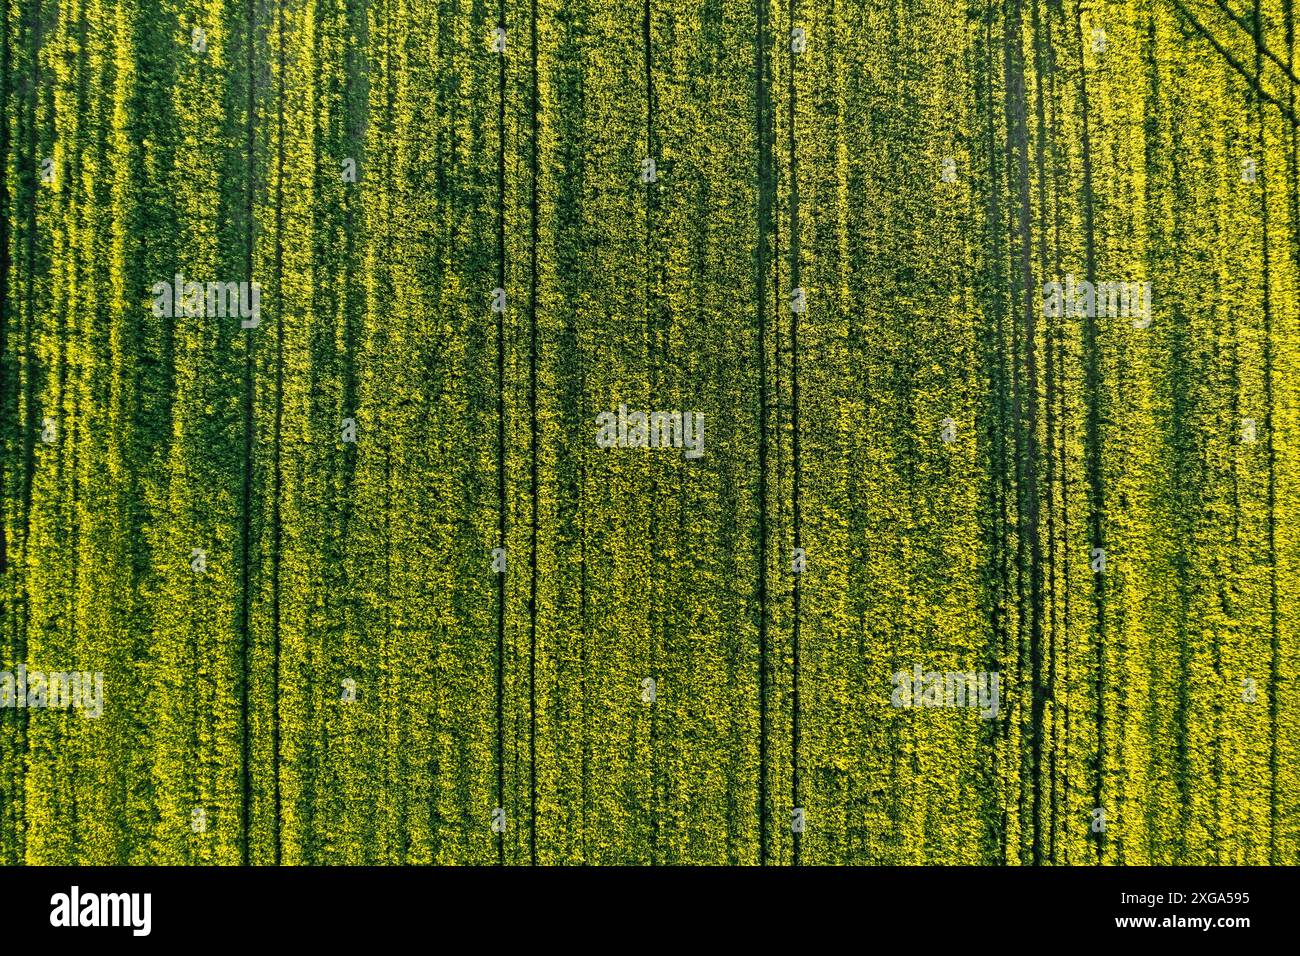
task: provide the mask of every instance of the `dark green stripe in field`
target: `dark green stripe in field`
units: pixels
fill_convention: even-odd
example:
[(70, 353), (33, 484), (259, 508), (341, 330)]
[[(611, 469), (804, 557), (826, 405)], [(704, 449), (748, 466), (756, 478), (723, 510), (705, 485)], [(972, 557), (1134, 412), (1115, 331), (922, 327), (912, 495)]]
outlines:
[[(4, 0), (0, 145), (0, 855), (5, 863), (772, 863), (1300, 863), (1300, 212), (1295, 15), (1291, 0), (1028, 0), (910, 5), (814, 0), (165, 0)], [(17, 672), (103, 672), (102, 717), (34, 689), (16, 706)], [(972, 674), (987, 694), (963, 707), (911, 706), (913, 674)], [(154, 284), (233, 283), (234, 299), (158, 313)], [(658, 413), (681, 447), (623, 447), (638, 415)], [(1051, 283), (1097, 289), (1092, 315), (1043, 305)]]

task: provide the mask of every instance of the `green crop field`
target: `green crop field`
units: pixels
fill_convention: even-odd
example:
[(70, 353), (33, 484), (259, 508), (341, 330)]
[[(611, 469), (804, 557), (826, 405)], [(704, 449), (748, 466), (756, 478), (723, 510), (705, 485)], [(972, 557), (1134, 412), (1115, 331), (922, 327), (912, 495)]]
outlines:
[(278, 0), (3, 0), (0, 262), (0, 864), (1298, 864), (1300, 856), (1300, 43), (1294, 0)]

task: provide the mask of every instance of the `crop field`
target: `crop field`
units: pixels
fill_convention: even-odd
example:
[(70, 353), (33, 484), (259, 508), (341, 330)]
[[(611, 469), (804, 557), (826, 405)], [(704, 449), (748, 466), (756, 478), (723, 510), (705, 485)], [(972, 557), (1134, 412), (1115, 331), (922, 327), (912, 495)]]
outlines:
[(1294, 864), (1300, 852), (1300, 11), (1280, 0), (3, 0), (0, 253), (0, 864)]

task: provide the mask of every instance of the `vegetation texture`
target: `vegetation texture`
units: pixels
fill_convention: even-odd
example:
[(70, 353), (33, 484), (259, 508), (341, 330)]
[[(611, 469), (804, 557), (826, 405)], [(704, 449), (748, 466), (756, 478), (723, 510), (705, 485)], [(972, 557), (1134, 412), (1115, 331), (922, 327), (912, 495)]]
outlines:
[[(0, 691), (0, 862), (130, 864), (976, 864), (1300, 863), (1300, 40), (1293, 0), (129, 0), (4, 0), (0, 144), (0, 670), (102, 673), (102, 716)], [(598, 416), (621, 409), (702, 415), (701, 453), (601, 443)], [(898, 673), (998, 675), (997, 708), (897, 705)], [(1047, 288), (1149, 287), (1150, 311), (1053, 307)], [(178, 282), (241, 284), (241, 306), (159, 298)]]

